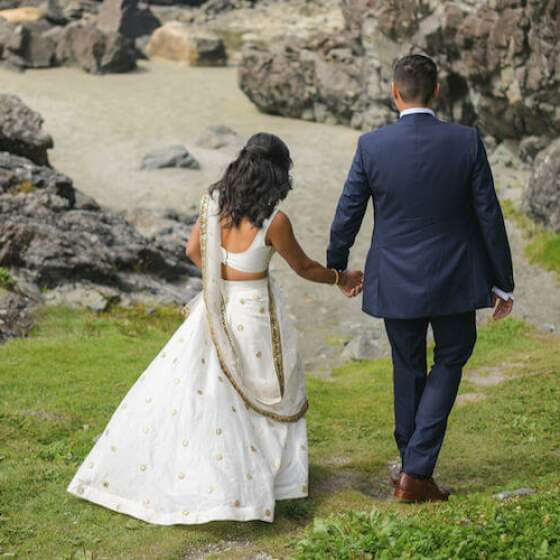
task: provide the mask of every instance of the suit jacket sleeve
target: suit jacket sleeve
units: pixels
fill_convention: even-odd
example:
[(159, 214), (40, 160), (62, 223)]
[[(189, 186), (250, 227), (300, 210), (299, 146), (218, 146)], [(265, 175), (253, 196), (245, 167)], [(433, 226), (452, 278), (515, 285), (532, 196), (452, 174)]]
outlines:
[(472, 177), (472, 201), (487, 251), (492, 267), (494, 278), (494, 285), (505, 292), (513, 292), (514, 286), (512, 258), (502, 211), (496, 193), (492, 174), (483, 142), (479, 130), (475, 128), (475, 160)]
[(359, 141), (341, 196), (338, 203), (334, 219), (331, 226), (330, 235), (330, 240), (327, 252), (327, 267), (339, 270), (346, 270), (350, 249), (353, 245), (357, 234), (361, 226), (371, 193), (364, 166), (361, 141)]

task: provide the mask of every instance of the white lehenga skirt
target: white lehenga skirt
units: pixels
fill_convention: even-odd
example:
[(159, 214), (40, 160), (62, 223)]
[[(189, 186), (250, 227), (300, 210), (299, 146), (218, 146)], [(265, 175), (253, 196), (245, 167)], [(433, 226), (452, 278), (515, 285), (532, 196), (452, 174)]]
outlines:
[[(255, 412), (249, 407), (224, 375), (210, 337), (202, 296), (198, 296), (190, 305), (190, 314), (128, 392), (68, 486), (69, 493), (113, 510), (156, 524), (197, 524), (217, 520), (253, 520), (274, 521), (275, 500), (307, 497), (308, 465), (306, 422), (304, 417), (294, 422), (280, 422)], [(246, 282), (224, 282), (225, 316), (246, 372), (253, 378), (248, 385), (262, 389), (264, 395), (277, 381), (274, 336), (269, 314), (268, 280)], [(281, 319), (282, 346), (281, 350), (283, 361), (297, 369), (290, 374), (304, 377), (296, 349), (295, 328)]]

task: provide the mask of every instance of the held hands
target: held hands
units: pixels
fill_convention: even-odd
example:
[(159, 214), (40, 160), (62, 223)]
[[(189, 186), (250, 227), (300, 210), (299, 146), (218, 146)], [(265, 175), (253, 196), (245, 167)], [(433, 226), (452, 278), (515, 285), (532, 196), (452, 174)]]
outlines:
[(349, 271), (341, 273), (340, 277), (339, 288), (347, 297), (351, 298), (356, 296), (362, 292), (363, 288), (363, 272), (355, 270), (357, 271)]
[(495, 294), (492, 294), (492, 305), (494, 308), (493, 319), (498, 320), (502, 319), (506, 317), (511, 313), (513, 306), (513, 299), (504, 300), (500, 298)]

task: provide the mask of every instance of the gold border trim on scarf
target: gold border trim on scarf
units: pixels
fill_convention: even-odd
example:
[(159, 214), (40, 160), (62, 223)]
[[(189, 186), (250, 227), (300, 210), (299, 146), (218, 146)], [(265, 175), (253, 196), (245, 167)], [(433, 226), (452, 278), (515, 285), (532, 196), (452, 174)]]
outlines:
[[(209, 195), (204, 195), (201, 202), (200, 211), (201, 249), (203, 284), (203, 298), (205, 303), (207, 320), (211, 339), (216, 350), (219, 363), (224, 374), (249, 409), (261, 415), (280, 422), (291, 423), (296, 422), (304, 416), (309, 406), (307, 399), (298, 412), (292, 415), (281, 415), (264, 409), (253, 403), (245, 394), (239, 386), (226, 365), (217, 341), (209, 310), (207, 297), (206, 258), (207, 226), (207, 215)], [(269, 279), (268, 283), (269, 293), (269, 302), (272, 336), (272, 341), (275, 367), (280, 387), (281, 394), (283, 397), (285, 382), (283, 368), (283, 364), (280, 329), (277, 318), (275, 303), (271, 297), (272, 293)], [(222, 323), (238, 364), (239, 360), (229, 333), (225, 319), (224, 303), (222, 298), (221, 307), (221, 317)]]

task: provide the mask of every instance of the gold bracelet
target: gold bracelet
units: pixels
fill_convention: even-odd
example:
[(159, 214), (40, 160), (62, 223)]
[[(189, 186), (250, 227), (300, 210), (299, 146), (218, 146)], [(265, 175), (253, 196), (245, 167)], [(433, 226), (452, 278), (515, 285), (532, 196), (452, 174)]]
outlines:
[(339, 285), (340, 275), (340, 273), (335, 269), (329, 269), (332, 270), (335, 274), (335, 281), (334, 285), (337, 286)]

